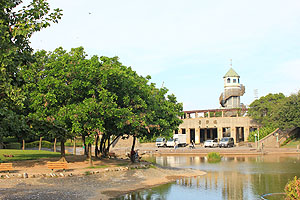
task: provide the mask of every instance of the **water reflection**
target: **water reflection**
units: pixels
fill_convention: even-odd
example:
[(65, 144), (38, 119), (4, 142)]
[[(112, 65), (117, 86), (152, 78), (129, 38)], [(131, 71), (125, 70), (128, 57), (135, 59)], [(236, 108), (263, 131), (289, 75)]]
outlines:
[[(191, 168), (203, 170), (208, 173), (204, 176), (180, 179), (176, 181), (176, 183), (165, 185), (140, 192), (128, 194), (129, 195), (118, 198), (120, 199), (200, 199), (210, 199), (239, 200), (243, 199), (247, 200), (260, 199), (261, 194), (283, 192), (284, 187), (288, 180), (300, 175), (300, 171), (299, 167), (300, 161), (299, 156), (229, 156), (223, 157), (221, 163), (208, 163), (206, 157), (196, 156), (162, 156), (160, 157), (155, 157), (156, 163), (165, 166), (184, 168)], [(282, 195), (281, 197), (277, 197), (277, 199), (282, 199)]]

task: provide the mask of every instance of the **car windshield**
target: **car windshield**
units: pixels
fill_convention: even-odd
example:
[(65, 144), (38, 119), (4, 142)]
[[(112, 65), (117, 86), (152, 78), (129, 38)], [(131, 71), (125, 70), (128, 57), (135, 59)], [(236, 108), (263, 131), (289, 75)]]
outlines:
[(156, 142), (162, 142), (164, 140), (162, 138), (158, 138), (157, 137)]
[(222, 138), (221, 141), (228, 141), (228, 138)]
[(205, 142), (213, 142), (213, 140), (208, 140)]
[(172, 139), (167, 140), (170, 142), (171, 142), (174, 140)]

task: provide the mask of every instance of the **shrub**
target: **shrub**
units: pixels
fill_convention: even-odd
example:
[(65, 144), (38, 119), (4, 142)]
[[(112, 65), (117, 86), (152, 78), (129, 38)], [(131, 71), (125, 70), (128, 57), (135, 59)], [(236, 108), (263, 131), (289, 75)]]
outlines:
[(18, 141), (18, 139), (14, 137), (4, 137), (3, 139), (3, 143), (17, 143)]
[(8, 149), (21, 149), (21, 144), (19, 143), (9, 143), (5, 145), (5, 148)]
[(221, 161), (221, 157), (219, 153), (217, 152), (210, 152), (210, 154), (209, 152), (207, 156), (208, 162), (214, 162), (212, 163), (219, 162)]
[[(28, 148), (38, 148), (39, 146), (39, 141), (33, 141), (35, 142), (27, 143), (26, 142), (25, 147)], [(42, 141), (42, 148), (53, 148), (53, 144), (51, 142), (47, 141)]]
[[(269, 127), (263, 127), (259, 129), (259, 138), (260, 140), (265, 137), (277, 129), (272, 127), (271, 127), (267, 126)], [(251, 142), (255, 142), (255, 134), (258, 134), (258, 130), (257, 130), (255, 131), (254, 131), (249, 134), (248, 141)]]
[(286, 196), (285, 200), (296, 200), (300, 199), (300, 179), (297, 179), (297, 176), (295, 176), (294, 179), (289, 181), (286, 185), (284, 191), (285, 189)]

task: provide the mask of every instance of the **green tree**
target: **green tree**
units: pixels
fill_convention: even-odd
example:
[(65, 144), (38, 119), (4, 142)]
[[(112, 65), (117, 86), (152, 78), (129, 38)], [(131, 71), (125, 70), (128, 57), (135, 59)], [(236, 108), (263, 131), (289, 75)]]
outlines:
[(276, 112), (273, 118), (276, 122), (280, 128), (284, 129), (300, 127), (300, 92), (296, 93), (298, 94), (293, 94), (286, 98), (284, 100), (281, 104), (276, 110)]
[(277, 125), (275, 120), (274, 122), (274, 116), (283, 101), (286, 97), (281, 93), (277, 94), (269, 94), (260, 98), (261, 99), (256, 100), (250, 104), (250, 107), (248, 111), (248, 115), (264, 126), (269, 126), (273, 127)]
[[(54, 12), (50, 13), (49, 4), (44, 0), (34, 0), (28, 5), (24, 7), (21, 0), (8, 0), (0, 2), (0, 81), (0, 122), (1, 126), (0, 133), (0, 138), (6, 134), (13, 135), (18, 137), (28, 131), (28, 127), (26, 125), (26, 111), (24, 111), (24, 100), (26, 97), (22, 92), (21, 88), (24, 83), (23, 79), (20, 76), (20, 71), (25, 66), (33, 62), (32, 55), (32, 50), (29, 40), (33, 33), (49, 26), (51, 22), (56, 23), (61, 17), (61, 10), (55, 8)], [(22, 6), (23, 6), (20, 10), (16, 10)]]

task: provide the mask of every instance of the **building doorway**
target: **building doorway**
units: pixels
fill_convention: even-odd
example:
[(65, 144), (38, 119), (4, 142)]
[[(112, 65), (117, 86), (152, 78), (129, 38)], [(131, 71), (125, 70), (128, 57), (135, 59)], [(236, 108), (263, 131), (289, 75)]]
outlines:
[(203, 143), (205, 139), (204, 140), (205, 129), (200, 129), (200, 143)]
[(222, 137), (230, 137), (231, 135), (231, 131), (230, 127), (223, 127), (222, 132)]
[(192, 143), (192, 141), (195, 142), (195, 129), (190, 129), (190, 143)]
[(244, 127), (236, 127), (236, 143), (243, 142), (244, 140)]
[(217, 128), (212, 128), (212, 139), (214, 139), (218, 138)]

